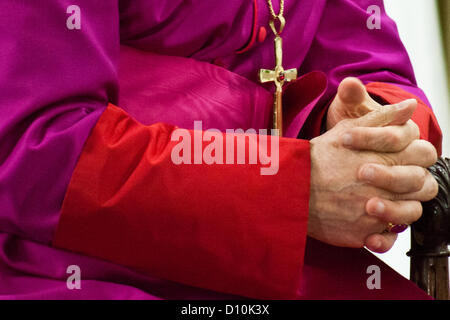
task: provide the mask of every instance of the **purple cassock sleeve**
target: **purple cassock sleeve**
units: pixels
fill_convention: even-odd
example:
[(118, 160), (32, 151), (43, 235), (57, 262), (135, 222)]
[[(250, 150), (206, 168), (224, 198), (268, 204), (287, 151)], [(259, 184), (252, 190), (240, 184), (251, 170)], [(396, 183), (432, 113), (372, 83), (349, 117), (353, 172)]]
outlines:
[[(406, 50), (399, 36), (395, 22), (386, 13), (382, 0), (361, 0), (355, 1), (344, 0), (340, 1), (327, 1), (314, 38), (309, 51), (302, 64), (303, 72), (315, 70), (321, 70), (327, 74), (329, 82), (328, 90), (323, 99), (330, 99), (336, 92), (338, 85), (345, 77), (352, 76), (360, 78), (364, 83), (376, 82), (391, 83), (413, 94), (429, 105), (428, 101), (424, 93), (417, 86), (413, 70)], [(372, 9), (379, 8), (379, 12)], [(377, 24), (379, 28), (372, 28)]]
[(63, 199), (73, 171), (84, 144), (94, 125), (109, 102), (116, 102), (118, 93), (117, 65), (119, 49), (118, 7), (116, 1), (78, 1), (83, 9), (81, 13), (84, 23), (81, 30), (68, 28), (67, 21), (75, 11), (66, 12), (73, 2), (64, 0), (34, 1), (1, 0), (0, 5), (0, 18), (2, 29), (0, 35), (0, 193), (0, 231), (41, 242), (50, 243), (57, 222)]

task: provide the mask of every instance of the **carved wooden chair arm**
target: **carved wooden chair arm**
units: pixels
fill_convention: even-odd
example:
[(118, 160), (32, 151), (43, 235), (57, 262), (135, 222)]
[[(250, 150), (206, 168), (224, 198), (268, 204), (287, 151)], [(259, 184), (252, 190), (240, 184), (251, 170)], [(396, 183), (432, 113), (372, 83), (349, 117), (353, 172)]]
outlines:
[(422, 203), (423, 207), (423, 214), (421, 218), (411, 226), (411, 250), (407, 253), (411, 258), (411, 280), (433, 297), (440, 300), (449, 300), (449, 266), (448, 262), (450, 254), (448, 247), (450, 241), (450, 159), (442, 158), (434, 165), (428, 169), (436, 179), (439, 185), (439, 192), (436, 198), (428, 202)]

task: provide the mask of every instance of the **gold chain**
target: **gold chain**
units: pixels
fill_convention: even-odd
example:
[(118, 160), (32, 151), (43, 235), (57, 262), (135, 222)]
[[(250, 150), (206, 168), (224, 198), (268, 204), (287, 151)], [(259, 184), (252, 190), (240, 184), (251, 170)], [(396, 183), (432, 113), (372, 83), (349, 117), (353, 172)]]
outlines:
[(284, 10), (284, 0), (280, 0), (280, 7), (278, 15), (276, 14), (275, 14), (272, 2), (272, 0), (267, 0), (267, 1), (272, 18), (276, 20), (278, 17), (283, 16)]
[[(272, 2), (272, 0), (267, 0), (267, 1), (269, 8), (270, 13), (272, 17), (270, 21), (269, 20), (269, 24), (275, 36), (280, 36), (284, 28), (286, 22), (284, 16), (283, 17), (284, 9), (284, 0), (280, 0), (280, 6), (279, 13), (275, 14)], [(277, 21), (277, 19), (279, 23), (278, 27), (274, 25), (276, 20)]]

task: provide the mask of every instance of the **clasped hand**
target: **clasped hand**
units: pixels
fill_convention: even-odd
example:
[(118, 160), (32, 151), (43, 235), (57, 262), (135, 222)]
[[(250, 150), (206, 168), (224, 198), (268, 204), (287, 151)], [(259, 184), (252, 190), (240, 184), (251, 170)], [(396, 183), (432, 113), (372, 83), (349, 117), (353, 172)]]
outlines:
[(330, 106), (327, 119), (327, 132), (311, 141), (311, 185), (308, 235), (319, 240), (336, 246), (357, 247), (365, 247), (376, 252), (387, 252), (397, 240), (397, 234), (385, 232), (388, 224), (410, 224), (419, 219), (422, 213), (421, 201), (429, 201), (437, 195), (438, 186), (435, 180), (426, 169), (437, 161), (437, 154), (433, 145), (424, 140), (419, 140), (419, 127), (410, 119), (417, 105), (417, 100), (407, 100), (395, 105), (381, 106), (371, 98), (360, 81), (354, 78), (347, 78), (341, 83), (336, 97)]

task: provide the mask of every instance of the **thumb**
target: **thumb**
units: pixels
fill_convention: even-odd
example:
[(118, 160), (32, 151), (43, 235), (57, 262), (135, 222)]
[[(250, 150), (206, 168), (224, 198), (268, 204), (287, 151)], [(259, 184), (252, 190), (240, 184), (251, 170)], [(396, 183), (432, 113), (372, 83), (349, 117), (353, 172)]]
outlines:
[(348, 112), (351, 114), (358, 110), (351, 110), (352, 108), (356, 108), (360, 106), (366, 100), (369, 95), (366, 90), (362, 82), (357, 78), (352, 77), (348, 77), (343, 80), (339, 85), (337, 93), (337, 99), (341, 101), (341, 103), (345, 105)]
[(357, 119), (369, 113), (370, 111), (375, 110), (381, 107), (376, 101), (372, 99), (363, 83), (358, 78), (352, 77), (348, 77), (340, 82), (336, 95), (329, 108), (327, 114), (327, 130), (331, 129), (338, 123), (345, 119)]
[(354, 123), (355, 127), (381, 127), (391, 125), (401, 125), (405, 124), (409, 120), (410, 120), (417, 106), (417, 101), (414, 99), (408, 99), (410, 100), (405, 100), (397, 104), (384, 106), (378, 110), (375, 110), (358, 119), (355, 119)]

